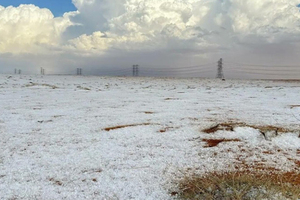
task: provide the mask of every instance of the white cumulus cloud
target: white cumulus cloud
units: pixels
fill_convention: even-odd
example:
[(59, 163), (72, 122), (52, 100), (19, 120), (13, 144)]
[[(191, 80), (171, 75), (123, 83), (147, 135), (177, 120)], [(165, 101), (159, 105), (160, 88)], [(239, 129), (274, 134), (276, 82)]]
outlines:
[(69, 25), (73, 24), (69, 19), (70, 12), (68, 15), (67, 13), (62, 17), (55, 18), (49, 9), (40, 9), (39, 7), (32, 5), (21, 5), (18, 7), (14, 7), (10, 6), (5, 8), (5, 7), (0, 6), (0, 52), (5, 53), (39, 53), (46, 48), (44, 46), (56, 46), (60, 44), (61, 35)]
[(202, 51), (206, 49), (218, 49), (222, 46), (233, 46), (237, 44), (245, 42), (255, 44), (279, 42), (293, 39), (299, 40), (296, 36), (300, 30), (300, 15), (297, 0), (284, 0), (280, 1), (270, 0), (221, 0), (217, 1), (207, 0), (119, 0), (115, 1), (101, 0), (72, 0), (80, 12), (73, 21), (83, 24), (89, 24), (86, 30), (93, 30), (88, 27), (94, 27), (94, 33), (87, 33), (70, 41), (73, 46), (79, 49), (88, 51), (92, 49), (105, 50), (111, 48), (138, 49), (188, 49)]
[(300, 1), (296, 0), (283, 0), (279, 1), (271, 0), (266, 0), (262, 1), (256, 0), (230, 0), (230, 5), (228, 11), (228, 15), (232, 21), (232, 26), (233, 30), (238, 36), (243, 37), (247, 39), (248, 36), (253, 36), (264, 40), (271, 43), (274, 42), (279, 42), (283, 40), (287, 39), (300, 33), (300, 14), (299, 9), (297, 6), (300, 2)]

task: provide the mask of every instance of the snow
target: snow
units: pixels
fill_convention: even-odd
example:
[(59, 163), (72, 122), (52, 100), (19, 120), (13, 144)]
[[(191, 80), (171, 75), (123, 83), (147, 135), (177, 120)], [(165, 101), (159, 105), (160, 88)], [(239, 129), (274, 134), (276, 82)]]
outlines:
[[(300, 114), (299, 107), (290, 105), (299, 105), (300, 82), (276, 81), (263, 81), (195, 79), (106, 77), (64, 76), (16, 76), (0, 75), (0, 199), (20, 199), (172, 199), (169, 193), (176, 186), (175, 181), (187, 171), (194, 171), (201, 173), (217, 170), (232, 170), (242, 158), (249, 166), (258, 162), (285, 171), (298, 169), (294, 160), (300, 160), (299, 120)], [(237, 127), (232, 131), (220, 130), (212, 134), (207, 134), (200, 131), (214, 124), (228, 121), (243, 122), (252, 125), (270, 125), (287, 128), (294, 131), (280, 134), (269, 141), (264, 139), (259, 130), (249, 127)], [(237, 139), (241, 141), (224, 142), (215, 147), (207, 148), (202, 140), (215, 138)], [(108, 131), (104, 128), (124, 125), (133, 125)]]

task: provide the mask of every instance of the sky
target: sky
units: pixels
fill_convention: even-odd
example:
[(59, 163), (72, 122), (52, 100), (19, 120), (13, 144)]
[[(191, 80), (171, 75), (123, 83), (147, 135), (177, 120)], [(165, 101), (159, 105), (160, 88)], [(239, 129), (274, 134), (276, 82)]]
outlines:
[(217, 72), (217, 61), (222, 57), (225, 77), (232, 78), (300, 78), (299, 58), (300, 48), (300, 15), (299, 8), (300, 0), (186, 0), (70, 0), (59, 1), (17, 0), (12, 1), (0, 0), (0, 73), (13, 73), (15, 69), (21, 69), (23, 73), (33, 74), (39, 73), (41, 67), (45, 69), (46, 74), (75, 74), (77, 68), (82, 68), (83, 74), (94, 75), (132, 75), (132, 65), (139, 64), (140, 75), (151, 76), (176, 76), (215, 77)]
[(5, 7), (12, 6), (17, 7), (22, 4), (32, 4), (39, 7), (40, 8), (46, 8), (50, 10), (56, 18), (57, 17), (64, 16), (62, 15), (66, 12), (75, 11), (77, 10), (71, 0), (27, 0), (1, 0), (0, 5), (4, 6)]

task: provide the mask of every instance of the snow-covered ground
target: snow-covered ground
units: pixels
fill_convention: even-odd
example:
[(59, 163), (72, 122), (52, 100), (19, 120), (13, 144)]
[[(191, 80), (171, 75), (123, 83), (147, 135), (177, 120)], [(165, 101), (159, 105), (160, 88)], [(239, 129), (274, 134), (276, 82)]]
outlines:
[[(300, 124), (300, 82), (268, 81), (258, 81), (194, 79), (174, 79), (110, 77), (40, 76), (18, 76), (0, 75), (0, 199), (156, 199), (172, 199), (169, 192), (176, 187), (174, 181), (188, 171), (203, 173), (208, 171), (231, 170), (246, 165), (263, 165), (286, 171), (299, 169), (300, 153), (300, 140), (299, 136)], [(221, 130), (211, 134), (205, 134), (202, 130), (215, 124), (229, 121), (246, 123), (250, 125), (271, 125), (292, 130), (267, 140), (258, 130), (250, 127), (237, 127), (232, 131)], [(209, 149), (203, 139), (221, 139), (236, 139), (240, 141), (223, 142)]]

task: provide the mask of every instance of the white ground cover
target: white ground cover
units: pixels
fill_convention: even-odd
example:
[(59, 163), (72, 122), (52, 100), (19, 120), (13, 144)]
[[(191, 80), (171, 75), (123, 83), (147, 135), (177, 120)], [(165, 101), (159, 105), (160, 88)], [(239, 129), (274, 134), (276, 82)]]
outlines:
[[(173, 79), (110, 77), (40, 76), (18, 76), (0, 75), (0, 199), (144, 199), (173, 199), (170, 193), (176, 186), (175, 181), (189, 171), (201, 173), (212, 171), (232, 170), (239, 166), (241, 160), (248, 165), (263, 164), (283, 171), (296, 170), (300, 167), (296, 164), (300, 159), (300, 140), (299, 136), (300, 110), (300, 82), (268, 81), (257, 81), (193, 79)], [(281, 134), (267, 141), (258, 130), (248, 127), (238, 127), (231, 131), (221, 130), (212, 134), (207, 134), (200, 131), (214, 124), (229, 121), (242, 122), (253, 125), (272, 125), (289, 129), (294, 131)], [(239, 139), (240, 141), (224, 142), (215, 147), (207, 148), (202, 139), (213, 138)], [(133, 125), (107, 131), (104, 128), (124, 125)]]

